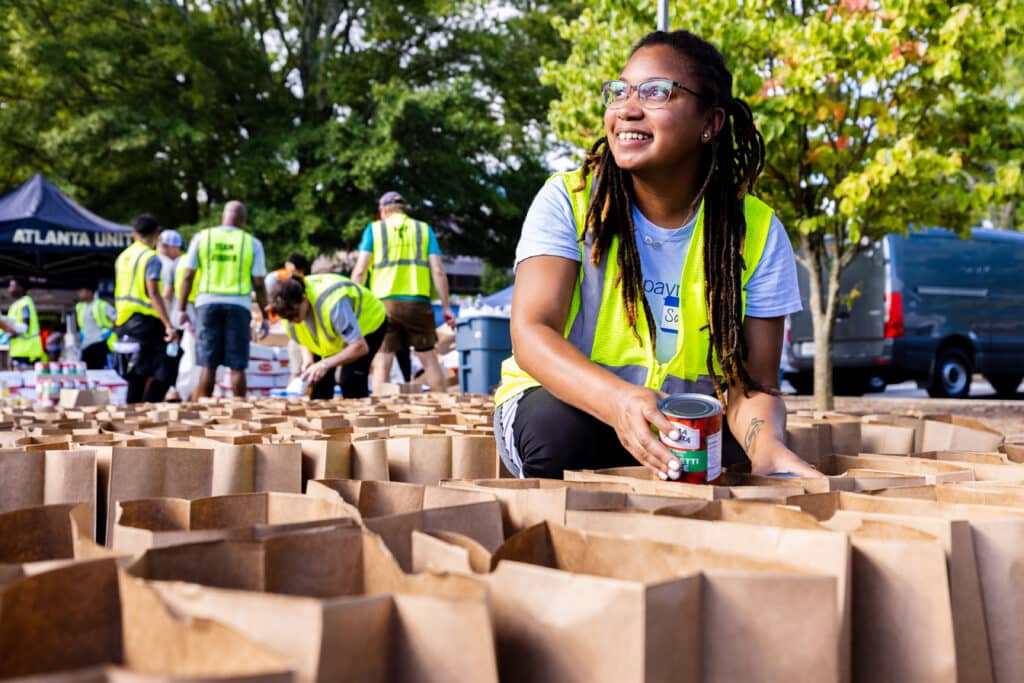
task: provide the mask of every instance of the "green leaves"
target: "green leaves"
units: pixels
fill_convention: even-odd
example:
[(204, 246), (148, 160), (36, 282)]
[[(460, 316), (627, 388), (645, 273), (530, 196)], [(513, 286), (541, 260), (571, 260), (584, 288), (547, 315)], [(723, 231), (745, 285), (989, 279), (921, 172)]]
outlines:
[(444, 247), (487, 256), (502, 265), (510, 264), (524, 211), (548, 172), (542, 159), (548, 150), (547, 106), (555, 88), (539, 83), (540, 61), (564, 59), (567, 50), (553, 23), (576, 12), (573, 0), (504, 2), (500, 13), (478, 0), (428, 0), (398, 4), (387, 2), (241, 0), (224, 3), (170, 3), (147, 0), (84, 0), (77, 2), (0, 0), (0, 186), (10, 187), (38, 171), (51, 175), (93, 210), (123, 222), (142, 210), (155, 213), (165, 225), (198, 225), (216, 221), (219, 209), (229, 197), (246, 201), (254, 229), (263, 237), (272, 263), (296, 248), (311, 252), (352, 246), (376, 210), (376, 199), (385, 189), (399, 189), (414, 205), (414, 214), (435, 224)]

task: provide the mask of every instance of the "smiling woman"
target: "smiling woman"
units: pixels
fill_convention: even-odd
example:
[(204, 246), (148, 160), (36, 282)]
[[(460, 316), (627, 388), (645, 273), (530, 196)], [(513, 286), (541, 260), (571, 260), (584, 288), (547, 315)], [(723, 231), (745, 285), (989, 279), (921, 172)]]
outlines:
[(505, 464), (517, 475), (560, 477), (565, 469), (596, 468), (642, 462), (664, 479), (679, 479), (682, 465), (651, 430), (673, 430), (656, 405), (667, 393), (696, 392), (718, 396), (727, 406), (728, 426), (740, 439), (756, 473), (794, 472), (814, 477), (816, 473), (784, 446), (785, 409), (777, 390), (784, 316), (801, 308), (792, 251), (782, 227), (770, 208), (749, 194), (764, 162), (764, 144), (746, 104), (732, 96), (732, 77), (719, 50), (687, 31), (651, 33), (639, 42), (618, 78), (602, 84), (606, 135), (596, 142), (580, 169), (553, 177), (538, 193), (527, 217), (518, 249), (511, 327), (515, 355), (503, 365), (503, 381), (496, 394), (496, 435)]

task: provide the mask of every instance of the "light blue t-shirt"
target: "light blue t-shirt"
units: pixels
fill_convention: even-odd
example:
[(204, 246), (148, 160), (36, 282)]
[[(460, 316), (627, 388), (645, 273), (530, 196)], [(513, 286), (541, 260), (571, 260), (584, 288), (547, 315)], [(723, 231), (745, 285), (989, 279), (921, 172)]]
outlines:
[[(367, 252), (372, 254), (374, 244), (373, 231), (372, 227), (374, 223), (369, 223), (362, 234), (358, 250), (362, 252)], [(427, 255), (440, 255), (442, 254), (433, 229), (425, 223), (428, 233), (428, 248)], [(425, 301), (429, 302), (429, 298), (403, 295), (382, 297), (382, 299), (395, 299), (421, 301)]]
[[(240, 295), (208, 294), (198, 293), (195, 302), (197, 308), (204, 305), (216, 303), (234, 305), (250, 310), (252, 303), (251, 294)], [(259, 239), (252, 237), (253, 256), (251, 273), (251, 277), (266, 277), (266, 270), (264, 250)], [(190, 242), (188, 251), (184, 258), (187, 268), (194, 271), (199, 269), (198, 248), (199, 233), (197, 233)], [(219, 226), (238, 231), (239, 228), (232, 226)], [(193, 288), (199, 287), (196, 279), (193, 283)]]
[[(667, 363), (675, 353), (678, 334), (679, 283), (696, 220), (678, 228), (667, 229), (654, 225), (634, 206), (633, 217), (646, 297), (657, 325), (656, 342), (658, 361)], [(747, 316), (761, 318), (779, 317), (798, 312), (802, 308), (792, 247), (780, 221), (773, 216), (763, 256), (745, 287)], [(533, 256), (552, 255), (580, 262), (580, 246), (568, 193), (563, 182), (557, 178), (545, 184), (536, 196), (527, 214), (516, 253), (516, 267), (522, 261)]]
[(335, 334), (344, 340), (346, 344), (350, 344), (354, 343), (363, 336), (350, 299), (346, 297), (342, 297), (335, 305), (330, 312), (330, 321)]

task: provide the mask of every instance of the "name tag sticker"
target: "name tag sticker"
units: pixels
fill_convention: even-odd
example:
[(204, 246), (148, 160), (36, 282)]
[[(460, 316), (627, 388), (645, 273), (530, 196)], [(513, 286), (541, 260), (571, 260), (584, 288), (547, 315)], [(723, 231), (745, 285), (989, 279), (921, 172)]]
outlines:
[(674, 334), (678, 333), (679, 327), (679, 301), (678, 297), (670, 296), (665, 296), (661, 314), (660, 327), (661, 331)]

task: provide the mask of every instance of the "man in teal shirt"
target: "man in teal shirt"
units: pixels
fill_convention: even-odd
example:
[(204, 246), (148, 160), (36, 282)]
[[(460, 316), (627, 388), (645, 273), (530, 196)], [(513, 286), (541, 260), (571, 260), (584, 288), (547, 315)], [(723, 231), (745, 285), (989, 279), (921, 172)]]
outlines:
[(454, 327), (455, 317), (450, 308), (448, 283), (435, 233), (430, 226), (409, 216), (407, 203), (399, 193), (390, 190), (379, 199), (380, 220), (368, 225), (362, 236), (357, 263), (352, 273), (352, 279), (362, 285), (369, 275), (371, 292), (383, 302), (388, 314), (388, 329), (374, 368), (374, 387), (387, 383), (396, 352), (411, 347), (424, 368), (424, 380), (434, 391), (446, 391), (446, 383), (434, 349), (437, 341), (430, 296), (432, 284), (439, 296), (445, 321)]

